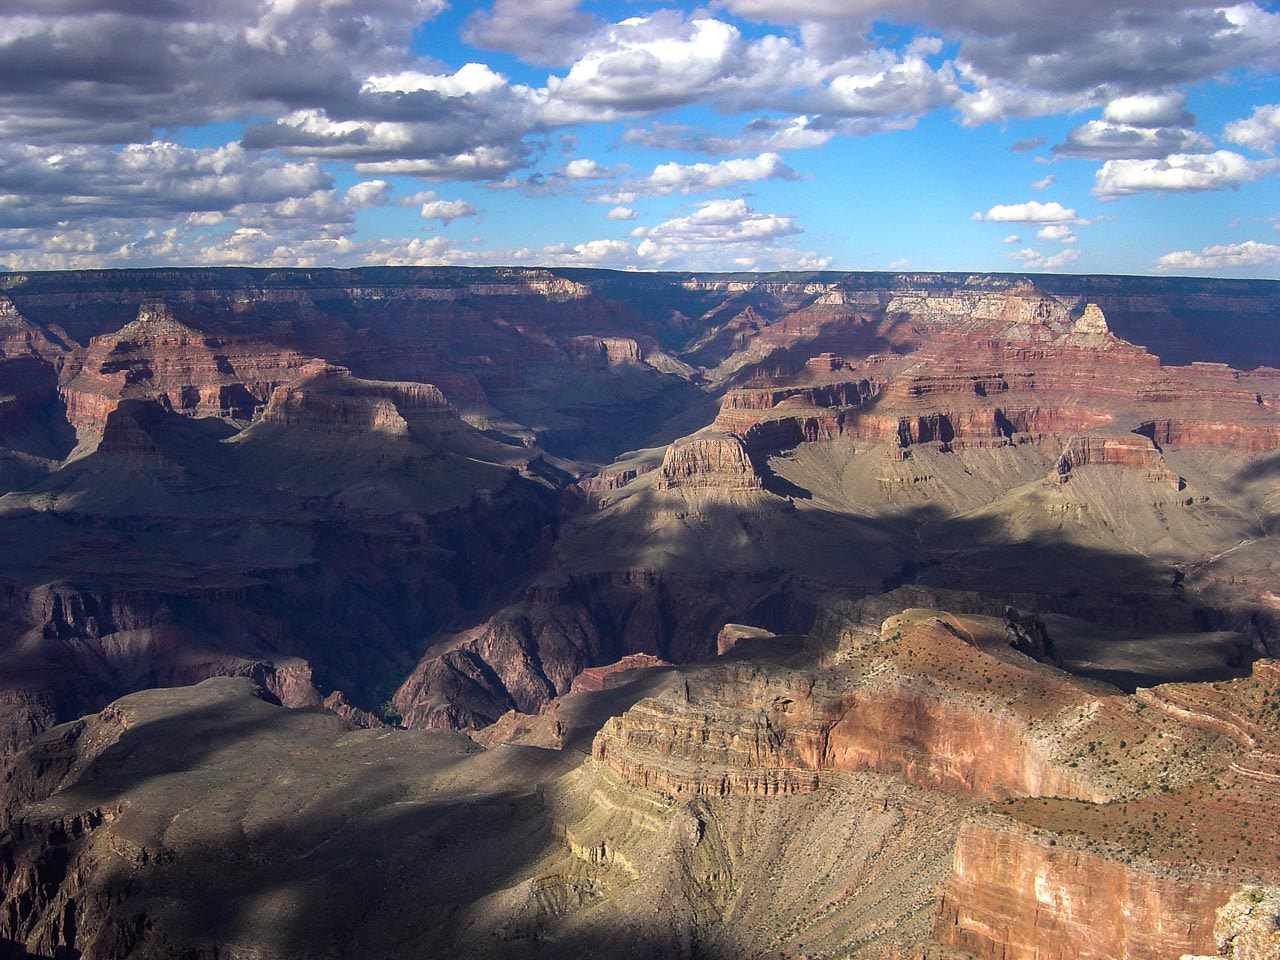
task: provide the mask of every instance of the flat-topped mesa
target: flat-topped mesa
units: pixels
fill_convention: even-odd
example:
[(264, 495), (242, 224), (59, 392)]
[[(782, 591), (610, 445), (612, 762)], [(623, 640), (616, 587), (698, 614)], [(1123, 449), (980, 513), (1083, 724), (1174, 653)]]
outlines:
[(607, 366), (614, 366), (622, 364), (639, 364), (645, 360), (645, 351), (637, 341), (629, 338), (613, 337), (579, 336), (570, 339), (568, 343), (569, 350), (574, 359), (581, 362)]
[(720, 668), (709, 674), (674, 679), (660, 695), (641, 700), (620, 717), (611, 718), (594, 738), (592, 756), (632, 784), (673, 796), (768, 796), (808, 793), (817, 789), (827, 726), (832, 722), (823, 710), (830, 705), (812, 696), (812, 682), (799, 674), (775, 673), (751, 663)]
[(714, 425), (716, 429), (740, 435), (748, 450), (776, 450), (800, 443), (835, 439), (842, 434), (847, 410), (864, 405), (877, 395), (880, 385), (873, 377), (801, 385), (737, 389), (729, 391), (724, 397)]
[(627, 682), (634, 678), (637, 671), (673, 666), (670, 662), (646, 653), (627, 654), (615, 663), (585, 669), (573, 679), (571, 687), (572, 691), (601, 691), (611, 689)]
[(849, 367), (847, 363), (843, 358), (829, 352), (824, 352), (806, 360), (805, 366), (808, 370), (822, 373), (833, 372)]
[(763, 489), (763, 482), (748, 454), (742, 440), (733, 434), (721, 433), (702, 433), (678, 440), (669, 446), (658, 471), (657, 484), (658, 489), (688, 488), (708, 488), (755, 491)]
[(561, 277), (556, 277), (547, 271), (533, 269), (521, 271), (509, 279), (469, 284), (457, 292), (470, 297), (537, 297), (557, 302), (587, 298), (592, 294), (589, 285)]
[(768, 411), (788, 400), (797, 400), (809, 405), (829, 408), (861, 405), (876, 395), (879, 385), (873, 378), (861, 378), (820, 384), (736, 389), (727, 392), (721, 406), (721, 417), (731, 411)]
[(1185, 481), (1169, 469), (1160, 451), (1146, 435), (1133, 434), (1113, 436), (1094, 434), (1071, 437), (1048, 477), (1055, 483), (1064, 484), (1068, 482), (1073, 469), (1087, 465), (1114, 465), (1145, 471), (1147, 481), (1168, 486), (1174, 493), (1185, 488)]
[(346, 368), (315, 362), (305, 369), (305, 376), (296, 384), (275, 388), (261, 417), (262, 423), (283, 424), (323, 433), (368, 433), (401, 437), (438, 435), (462, 428), (457, 413), (437, 388), (429, 384), (370, 381), (353, 377)]

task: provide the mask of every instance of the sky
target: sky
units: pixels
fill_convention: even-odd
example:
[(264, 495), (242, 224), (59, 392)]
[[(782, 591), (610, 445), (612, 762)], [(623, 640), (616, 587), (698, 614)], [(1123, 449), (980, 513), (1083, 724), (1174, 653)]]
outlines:
[(647, 270), (938, 270), (1280, 278), (1280, 0), (1226, 4), (1201, 0), (714, 0), (706, 5), (558, 0), (4, 0), (0, 5), (0, 269), (12, 271), (169, 265), (334, 266), (435, 264), (581, 266)]

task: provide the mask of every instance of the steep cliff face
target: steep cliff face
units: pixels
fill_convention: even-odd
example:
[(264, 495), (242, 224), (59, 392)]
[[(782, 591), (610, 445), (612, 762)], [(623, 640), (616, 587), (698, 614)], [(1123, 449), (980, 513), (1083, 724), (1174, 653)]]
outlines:
[(749, 458), (743, 442), (733, 435), (694, 436), (674, 443), (668, 449), (658, 473), (658, 488), (665, 489), (684, 487), (709, 487), (721, 490), (761, 490), (762, 483)]
[(1235, 890), (1231, 883), (1170, 874), (1156, 864), (1134, 864), (1082, 850), (1014, 823), (992, 818), (967, 824), (960, 832), (946, 893), (939, 907), (939, 930), (945, 942), (983, 956), (1011, 960), (1062, 960), (1069, 958), (1139, 958), (1211, 953), (1215, 912)]
[(922, 788), (949, 790), (972, 798), (1051, 795), (1105, 801), (1120, 788), (1105, 769), (1066, 751), (1051, 730), (1058, 716), (1074, 709), (1097, 710), (1086, 693), (1007, 646), (1016, 633), (1004, 619), (932, 614), (921, 610), (892, 618), (857, 651), (861, 666), (830, 678), (752, 664), (709, 668), (697, 676), (672, 681), (667, 690), (609, 721), (596, 738), (593, 755), (636, 784), (676, 794), (743, 795), (803, 792), (819, 788), (823, 771), (869, 771), (893, 775)]
[[(1270, 661), (1259, 662), (1250, 678), (1219, 683), (1165, 686), (1157, 696), (1127, 697), (1081, 683), (1022, 657), (1007, 645), (1018, 621), (908, 609), (875, 628), (861, 618), (827, 625), (836, 632), (834, 670), (818, 673), (756, 661), (683, 671), (604, 725), (593, 741), (593, 756), (626, 782), (673, 797), (784, 797), (840, 789), (847, 771), (866, 771), (969, 799), (1006, 800), (957, 830), (946, 887), (936, 901), (935, 933), (945, 945), (986, 957), (1144, 957), (1210, 953), (1218, 949), (1218, 913), (1240, 887), (1271, 882), (1280, 850), (1267, 819), (1279, 799), (1280, 780), (1268, 765), (1277, 728), (1269, 705), (1279, 675)], [(831, 649), (831, 638), (816, 637), (817, 649)]]
[[(1224, 911), (1239, 920), (1239, 892), (1272, 882), (1280, 848), (1269, 822), (1280, 794), (1280, 780), (1272, 769), (1278, 729), (1268, 706), (1280, 676), (1273, 661), (1261, 661), (1248, 678), (1210, 684), (1171, 685), (1137, 699), (1138, 723), (1123, 728), (1131, 748), (1162, 751), (1183, 772), (1154, 790), (1148, 781), (1118, 800), (1099, 805), (1050, 799), (1016, 801), (965, 828), (958, 837), (953, 870), (939, 911), (938, 932), (944, 941), (988, 957), (1081, 956), (1143, 957), (1217, 954), (1224, 946)], [(1143, 707), (1153, 707), (1162, 729), (1142, 728), (1156, 719)]]

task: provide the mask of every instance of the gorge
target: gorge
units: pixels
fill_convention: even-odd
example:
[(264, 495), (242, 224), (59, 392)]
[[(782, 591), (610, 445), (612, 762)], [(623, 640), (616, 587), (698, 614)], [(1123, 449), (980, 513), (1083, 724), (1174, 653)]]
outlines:
[(1280, 948), (1280, 539), (1280, 285), (1267, 281), (927, 273), (649, 274), (510, 268), (225, 269), (0, 273), (0, 957), (573, 957), (1274, 958)]

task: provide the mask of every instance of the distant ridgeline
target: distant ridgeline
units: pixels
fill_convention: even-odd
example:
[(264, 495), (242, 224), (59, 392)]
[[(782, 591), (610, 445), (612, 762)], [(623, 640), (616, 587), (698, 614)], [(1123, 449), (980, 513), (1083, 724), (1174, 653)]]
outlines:
[[(142, 299), (157, 298), (187, 305), (194, 318), (237, 303), (294, 304), (311, 301), (334, 309), (406, 300), (461, 300), (534, 294), (552, 299), (600, 299), (625, 305), (631, 317), (659, 323), (654, 335), (661, 334), (663, 313), (690, 305), (709, 306), (706, 296), (737, 297), (754, 292), (792, 302), (823, 291), (862, 295), (858, 302), (887, 308), (895, 296), (1006, 292), (1029, 285), (1054, 297), (1099, 304), (1117, 336), (1146, 347), (1166, 363), (1185, 364), (1194, 360), (1224, 362), (1236, 368), (1280, 364), (1280, 331), (1273, 321), (1280, 301), (1280, 285), (1273, 281), (1156, 277), (944, 273), (822, 272), (754, 274), (639, 273), (567, 268), (369, 267), (353, 269), (185, 268), (0, 273), (0, 292), (12, 299), (22, 314), (37, 325), (59, 324), (79, 340), (107, 332), (124, 316), (132, 317)], [(72, 323), (58, 311), (72, 302), (81, 308)]]

